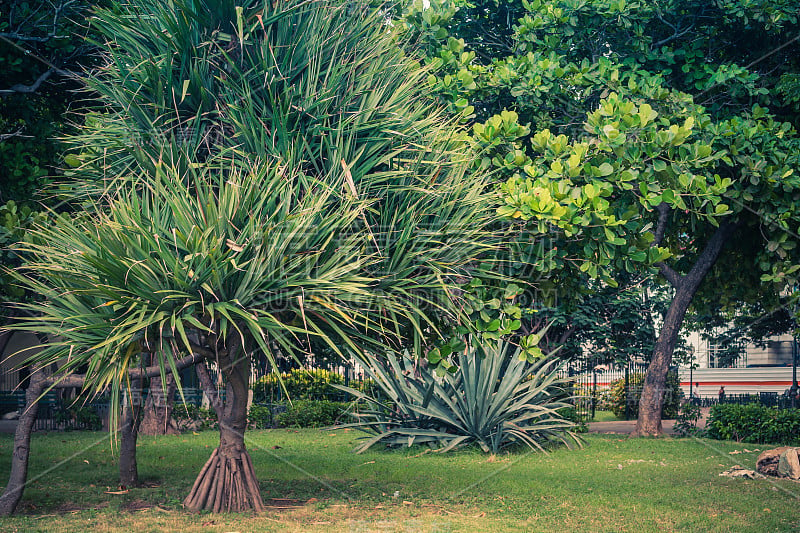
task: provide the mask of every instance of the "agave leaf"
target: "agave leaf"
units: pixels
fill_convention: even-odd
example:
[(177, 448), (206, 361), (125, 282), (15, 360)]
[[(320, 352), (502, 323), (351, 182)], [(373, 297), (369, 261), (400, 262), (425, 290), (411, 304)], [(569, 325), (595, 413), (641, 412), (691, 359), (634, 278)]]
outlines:
[[(350, 426), (377, 434), (369, 440), (369, 446), (357, 448), (363, 450), (379, 442), (394, 446), (418, 444), (421, 438), (437, 438), (442, 444), (440, 450), (445, 451), (471, 443), (477, 444), (485, 451), (496, 452), (514, 442), (521, 442), (532, 449), (544, 450), (544, 442), (581, 443), (570, 430), (575, 424), (559, 416), (558, 410), (567, 405), (562, 399), (564, 380), (558, 376), (561, 365), (558, 361), (542, 361), (531, 365), (517, 357), (517, 350), (501, 344), (492, 348), (478, 347), (459, 355), (459, 371), (454, 375), (436, 376), (428, 369), (420, 369), (419, 377), (413, 377), (410, 357), (400, 358), (391, 352), (383, 359), (357, 357), (367, 374), (376, 377), (375, 381), (393, 404), (383, 409), (373, 410), (359, 417), (362, 421)], [(376, 400), (359, 391), (357, 398), (376, 404)]]

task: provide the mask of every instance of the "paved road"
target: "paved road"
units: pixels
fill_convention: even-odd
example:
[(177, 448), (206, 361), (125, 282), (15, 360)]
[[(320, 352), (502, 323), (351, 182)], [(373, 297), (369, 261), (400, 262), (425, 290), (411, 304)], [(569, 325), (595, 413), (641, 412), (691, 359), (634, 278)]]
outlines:
[[(634, 431), (636, 423), (635, 419), (630, 421), (618, 421), (598, 422), (588, 423), (590, 433), (623, 434), (630, 434)], [(662, 420), (662, 428), (665, 434), (672, 435), (676, 434), (673, 428), (675, 420)]]
[[(590, 433), (630, 434), (634, 431), (636, 423), (635, 419), (630, 421), (620, 421), (598, 422), (588, 423)], [(674, 426), (675, 420), (662, 420), (662, 428), (664, 432), (669, 435), (675, 435)], [(706, 424), (710, 408), (701, 408), (701, 417), (698, 423), (698, 427), (704, 428)]]

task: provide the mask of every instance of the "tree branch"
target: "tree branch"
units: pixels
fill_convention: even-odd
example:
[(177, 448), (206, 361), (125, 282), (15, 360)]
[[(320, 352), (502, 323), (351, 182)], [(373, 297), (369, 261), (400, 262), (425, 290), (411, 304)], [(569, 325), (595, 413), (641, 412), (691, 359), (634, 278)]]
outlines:
[(26, 35), (14, 32), (0, 32), (0, 37), (13, 40), (25, 42), (45, 43), (53, 39), (66, 39), (70, 37), (67, 35), (56, 35), (54, 32), (43, 36), (34, 36)]
[(655, 238), (651, 246), (656, 247), (661, 245), (665, 236), (669, 218), (670, 209), (668, 203), (662, 202), (655, 208), (658, 213), (658, 220), (655, 233)]
[(673, 30), (673, 34), (652, 44), (651, 45), (650, 50), (655, 50), (660, 46), (672, 41), (680, 38), (692, 31), (695, 25), (694, 21), (686, 28), (682, 31), (680, 27), (681, 25), (680, 21), (675, 25), (671, 24), (664, 19), (661, 14), (657, 14), (658, 19)]
[(709, 240), (692, 268), (685, 277), (693, 280), (697, 279), (697, 286), (716, 261), (721, 251), (728, 239), (740, 226), (742, 222), (736, 222), (726, 221), (721, 223)]
[[(11, 133), (0, 134), (0, 143), (1, 143), (11, 138), (18, 137), (23, 137), (22, 133), (25, 129), (21, 128), (16, 131)], [(25, 136), (28, 137), (30, 136)]]
[(61, 75), (69, 76), (72, 73), (53, 67), (43, 72), (31, 85), (17, 84), (8, 89), (0, 89), (0, 94), (22, 93), (27, 94), (35, 93), (46, 80), (55, 73)]
[(659, 262), (654, 265), (658, 267), (660, 272), (667, 280), (673, 287), (678, 288), (682, 282), (682, 276), (664, 262)]
[(576, 329), (574, 325), (569, 325), (565, 330), (560, 336), (557, 342), (557, 346), (562, 346), (572, 335)]
[[(75, 374), (70, 375), (51, 377), (43, 379), (43, 386), (46, 388), (56, 388), (83, 387), (86, 379), (86, 375)], [(136, 369), (132, 369), (128, 371), (129, 379), (142, 379), (155, 377), (161, 375), (161, 365), (153, 365), (148, 367)], [(177, 370), (181, 370), (197, 363), (206, 357), (197, 352), (175, 361), (175, 366)]]

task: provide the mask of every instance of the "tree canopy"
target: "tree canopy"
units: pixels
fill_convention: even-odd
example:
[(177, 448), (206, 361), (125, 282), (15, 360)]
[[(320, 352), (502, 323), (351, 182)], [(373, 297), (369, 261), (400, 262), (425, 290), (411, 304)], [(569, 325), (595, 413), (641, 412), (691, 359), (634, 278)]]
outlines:
[[(74, 190), (87, 200), (86, 215), (36, 228), (35, 242), (19, 246), (31, 258), (17, 278), (47, 299), (21, 306), (38, 318), (17, 323), (15, 328), (50, 333), (55, 340), (29, 361), (38, 366), (69, 357), (61, 373), (87, 364), (86, 385), (98, 391), (109, 386), (116, 405), (141, 352), (149, 352), (162, 369), (172, 369), (181, 353), (195, 353), (219, 365), (229, 389), (220, 424), (221, 443), (185, 503), (192, 509), (261, 509), (244, 442), (250, 356), (256, 348), (267, 354), (305, 354), (314, 338), (336, 351), (384, 351), (406, 345), (421, 346), (445, 326), (461, 320), (462, 292), (482, 254), (493, 249), (485, 176), (472, 172), (468, 137), (425, 95), (425, 72), (399, 48), (380, 12), (367, 6), (326, 1), (265, 3), (260, 1), (198, 0), (171, 3), (145, 0), (97, 11), (93, 22), (102, 36), (105, 65), (86, 80), (105, 108), (88, 116), (67, 162), (74, 167)], [(225, 483), (225, 490), (211, 490), (213, 483)]]
[[(458, 4), (431, 4), (431, 15), (406, 17), (421, 37), (436, 73), (428, 80), (446, 102), (475, 114), (474, 137), (491, 151), (481, 163), (497, 171), (502, 201), (497, 213), (511, 221), (539, 252), (538, 270), (569, 295), (595, 277), (611, 287), (630, 274), (646, 275), (671, 287), (673, 298), (655, 347), (640, 410), (639, 432), (658, 433), (662, 385), (683, 318), (698, 291), (704, 291), (699, 301), (723, 302), (728, 310), (744, 301), (761, 300), (769, 309), (784, 289), (797, 283), (799, 270), (797, 243), (800, 196), (797, 83), (799, 71), (798, 16), (794, 2), (762, 2), (678, 0), (649, 5), (621, 0), (521, 1), (494, 12), (489, 2), (462, 10)], [(482, 28), (501, 28), (502, 46), (493, 46)], [(416, 3), (410, 14), (425, 9)]]

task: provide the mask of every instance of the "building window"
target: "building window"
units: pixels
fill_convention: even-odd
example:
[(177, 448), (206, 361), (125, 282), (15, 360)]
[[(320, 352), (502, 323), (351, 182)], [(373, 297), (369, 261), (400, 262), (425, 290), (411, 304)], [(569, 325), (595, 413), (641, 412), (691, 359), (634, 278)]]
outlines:
[(739, 343), (728, 344), (709, 342), (707, 350), (708, 356), (708, 364), (709, 368), (743, 368), (747, 366), (747, 353), (743, 346)]

